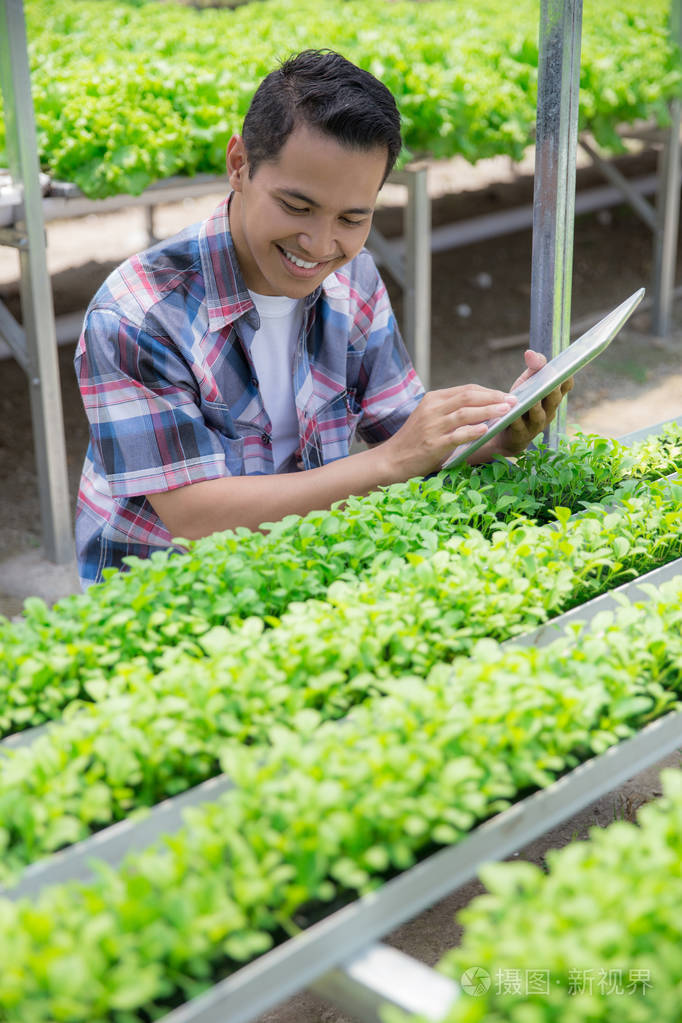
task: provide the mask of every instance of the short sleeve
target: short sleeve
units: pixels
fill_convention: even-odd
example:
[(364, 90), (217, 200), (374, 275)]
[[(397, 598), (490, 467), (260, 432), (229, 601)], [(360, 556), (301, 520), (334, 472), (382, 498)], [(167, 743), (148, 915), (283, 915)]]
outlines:
[(371, 305), (372, 313), (358, 383), (356, 399), (363, 410), (357, 433), (370, 444), (382, 441), (396, 433), (424, 396), (424, 387), (413, 366), (400, 333), (384, 283), (377, 272), (376, 286)]
[(157, 337), (130, 323), (111, 310), (94, 308), (88, 312), (76, 352), (75, 366), (85, 410), (90, 426), (92, 456), (99, 470), (106, 478), (112, 497), (123, 498), (165, 491), (196, 482), (241, 473), (241, 461), (230, 440), (207, 423), (201, 408), (198, 386), (187, 363), (169, 339)]

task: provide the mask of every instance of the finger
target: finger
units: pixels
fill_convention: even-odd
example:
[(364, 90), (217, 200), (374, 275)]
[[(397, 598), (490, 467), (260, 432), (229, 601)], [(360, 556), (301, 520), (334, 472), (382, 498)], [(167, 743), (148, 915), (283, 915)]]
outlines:
[(463, 427), (459, 430), (457, 430), (444, 449), (445, 453), (440, 457), (440, 467), (444, 466), (461, 446), (470, 444), (484, 436), (487, 431), (486, 424), (480, 424), (467, 427)]
[(486, 434), (488, 429), (486, 422), (459, 427), (455, 430), (446, 438), (445, 443), (449, 449), (455, 448), (461, 445), (470, 443), (478, 439)]
[(541, 432), (542, 428), (530, 423), (524, 416), (517, 420), (509, 426), (506, 432), (507, 441), (505, 446), (511, 451), (519, 452), (526, 448), (530, 442), (537, 434)]
[(523, 418), (530, 435), (530, 439), (545, 428), (547, 419), (544, 407), (542, 402), (538, 402), (532, 406), (525, 414)]
[(462, 407), (449, 414), (445, 419), (450, 426), (453, 432), (461, 427), (487, 422), (499, 418), (509, 412), (513, 405), (510, 401), (501, 403)]
[(532, 374), (538, 371), (546, 364), (547, 360), (545, 356), (541, 353), (531, 349), (529, 349), (524, 352), (524, 359), (526, 363), (527, 371)]
[(547, 415), (554, 415), (563, 398), (563, 393), (560, 387), (558, 387), (549, 392), (542, 401), (542, 404)]
[(527, 370), (514, 381), (511, 390), (512, 394), (516, 390), (528, 379), (533, 375), (531, 371)]
[(440, 403), (443, 411), (454, 411), (460, 407), (492, 405), (502, 403), (515, 404), (517, 400), (515, 396), (503, 391), (492, 389), (475, 384), (470, 384), (441, 390), (438, 394)]
[(547, 361), (544, 355), (531, 349), (524, 351), (524, 357), (526, 364), (526, 369), (515, 381), (511, 389), (512, 392), (541, 369), (543, 368)]
[[(543, 399), (543, 404), (546, 412), (550, 419), (554, 417), (557, 409), (564, 397), (566, 393), (572, 389), (573, 383), (572, 377), (555, 388)], [(565, 387), (566, 383), (569, 386)]]

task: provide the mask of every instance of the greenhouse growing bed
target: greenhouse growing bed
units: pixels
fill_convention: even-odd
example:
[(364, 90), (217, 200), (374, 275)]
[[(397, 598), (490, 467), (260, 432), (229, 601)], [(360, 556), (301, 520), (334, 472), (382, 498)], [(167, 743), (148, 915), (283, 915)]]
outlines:
[[(6, 739), (0, 764), (0, 826), (4, 840), (0, 1004), (7, 1020), (247, 1020), (308, 983), (330, 987), (349, 1004), (368, 1003), (360, 952), (371, 942), (472, 875), (491, 852), (500, 857), (680, 744), (680, 609), (682, 421), (628, 447), (594, 437), (567, 441), (558, 452), (527, 452), (519, 467), (504, 463), (393, 487), (334, 510), (274, 524), (268, 534), (222, 534), (191, 545), (188, 554), (160, 555), (52, 608), (28, 601), (24, 621), (0, 626), (5, 734), (45, 722), (19, 749)], [(556, 637), (560, 612), (576, 607), (559, 642), (520, 638), (544, 621)], [(574, 615), (593, 623), (579, 636)], [(328, 973), (354, 955), (354, 968)]]

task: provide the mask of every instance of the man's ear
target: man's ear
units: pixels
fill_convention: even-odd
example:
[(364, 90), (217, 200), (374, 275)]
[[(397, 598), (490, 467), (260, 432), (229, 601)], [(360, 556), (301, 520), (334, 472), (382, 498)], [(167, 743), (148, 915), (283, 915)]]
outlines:
[(248, 175), (248, 164), (244, 142), (241, 135), (235, 134), (231, 138), (228, 144), (226, 152), (226, 166), (229, 183), (235, 191), (241, 191), (244, 178)]

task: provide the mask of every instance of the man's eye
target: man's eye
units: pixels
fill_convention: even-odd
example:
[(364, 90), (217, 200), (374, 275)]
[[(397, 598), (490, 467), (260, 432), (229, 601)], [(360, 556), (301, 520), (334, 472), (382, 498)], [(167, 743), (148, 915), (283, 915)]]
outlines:
[(359, 227), (366, 223), (366, 219), (355, 220), (345, 217), (341, 217), (342, 222), (348, 226), (355, 227)]
[(298, 214), (302, 214), (307, 212), (307, 208), (303, 207), (298, 207), (293, 205), (285, 200), (280, 200), (281, 204), (286, 211), (291, 213)]

